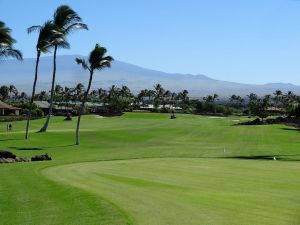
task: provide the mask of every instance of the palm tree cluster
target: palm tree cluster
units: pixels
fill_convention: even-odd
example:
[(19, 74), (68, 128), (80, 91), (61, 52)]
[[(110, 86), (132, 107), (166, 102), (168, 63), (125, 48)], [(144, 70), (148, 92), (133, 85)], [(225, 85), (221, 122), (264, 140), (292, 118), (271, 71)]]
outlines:
[(0, 88), (0, 99), (1, 101), (10, 102), (24, 102), (28, 100), (28, 97), (26, 93), (24, 92), (19, 92), (17, 88), (13, 85), (5, 86), (7, 85), (2, 85)]
[(136, 102), (139, 107), (143, 108), (147, 108), (151, 105), (156, 111), (160, 109), (163, 111), (167, 109), (171, 109), (173, 111), (177, 108), (181, 108), (185, 111), (188, 111), (189, 107), (189, 100), (188, 91), (186, 90), (176, 93), (177, 92), (172, 92), (169, 90), (165, 90), (162, 86), (161, 84), (156, 84), (153, 89), (144, 89), (140, 91), (136, 98)]
[[(50, 104), (49, 113), (43, 126), (40, 130), (41, 133), (47, 131), (53, 109), (54, 98), (55, 94), (62, 91), (59, 87), (55, 86), (56, 74), (56, 57), (58, 49), (63, 48), (70, 49), (70, 45), (66, 37), (75, 30), (83, 29), (87, 30), (88, 26), (82, 22), (81, 17), (70, 7), (66, 5), (61, 5), (56, 9), (52, 18), (41, 25), (30, 26), (27, 30), (28, 33), (37, 32), (38, 36), (36, 46), (36, 58), (34, 78), (27, 117), (26, 130), (25, 138), (28, 139), (30, 122), (33, 106), (33, 102), (36, 97), (40, 100), (44, 100), (48, 98), (47, 92), (43, 91), (36, 96), (36, 88), (38, 77), (38, 73), (40, 58), (42, 54), (48, 53), (53, 49), (53, 67), (51, 87), (49, 100)], [(76, 144), (78, 144), (78, 132), (81, 115), (88, 96), (95, 70), (100, 70), (109, 66), (113, 58), (105, 55), (107, 50), (98, 44), (95, 47), (91, 52), (87, 61), (82, 58), (76, 58), (76, 63), (81, 65), (84, 70), (88, 70), (90, 73), (90, 77), (87, 89), (82, 96), (83, 86), (76, 88), (77, 96), (81, 95), (82, 101), (82, 105), (79, 114), (76, 135)], [(13, 44), (16, 42), (10, 35), (11, 31), (5, 24), (4, 22), (0, 21), (0, 59), (2, 58), (13, 57), (17, 59), (22, 59), (22, 55), (20, 51), (13, 48)], [(7, 92), (14, 93), (7, 90), (5, 86), (0, 91), (2, 100), (8, 98)], [(65, 89), (66, 92), (71, 90)]]
[[(61, 5), (55, 11), (52, 19), (47, 21), (42, 25), (30, 26), (27, 31), (30, 33), (34, 31), (38, 31), (38, 38), (36, 46), (36, 60), (34, 80), (28, 113), (26, 127), (26, 131), (25, 138), (28, 139), (30, 121), (35, 94), (38, 75), (39, 62), (41, 54), (50, 52), (53, 48), (53, 69), (50, 96), (50, 105), (48, 114), (44, 125), (40, 130), (40, 132), (46, 132), (49, 124), (53, 109), (54, 98), (55, 92), (62, 91), (58, 89), (55, 89), (56, 71), (56, 56), (58, 48), (71, 48), (66, 38), (72, 31), (80, 29), (88, 29), (87, 25), (83, 23), (81, 17), (72, 9), (66, 5)], [(81, 116), (90, 89), (93, 76), (95, 70), (100, 70), (107, 67), (110, 67), (110, 63), (113, 59), (109, 56), (105, 56), (106, 49), (97, 44), (90, 54), (88, 60), (76, 58), (76, 63), (81, 64), (84, 70), (88, 70), (90, 73), (90, 77), (87, 89), (83, 94), (82, 105), (79, 112), (76, 134), (76, 144), (78, 144), (78, 133)], [(46, 93), (44, 92), (39, 95), (42, 100), (46, 97)], [(82, 89), (79, 88), (75, 90), (78, 91), (77, 96)]]
[(56, 75), (56, 56), (58, 48), (71, 48), (66, 38), (73, 31), (79, 29), (88, 29), (87, 25), (81, 22), (82, 20), (75, 11), (66, 5), (62, 5), (57, 8), (53, 16), (53, 19), (47, 21), (42, 25), (38, 25), (29, 27), (27, 31), (30, 33), (34, 31), (38, 31), (38, 38), (36, 46), (36, 53), (37, 55), (36, 60), (35, 73), (32, 92), (27, 120), (26, 130), (26, 134), (25, 138), (28, 139), (28, 133), (31, 114), (33, 102), (35, 95), (36, 84), (38, 75), (38, 71), (39, 61), (41, 54), (48, 53), (53, 48), (53, 68), (52, 81), (50, 95), (50, 106), (46, 121), (44, 125), (40, 130), (41, 133), (47, 131), (53, 109), (54, 91)]

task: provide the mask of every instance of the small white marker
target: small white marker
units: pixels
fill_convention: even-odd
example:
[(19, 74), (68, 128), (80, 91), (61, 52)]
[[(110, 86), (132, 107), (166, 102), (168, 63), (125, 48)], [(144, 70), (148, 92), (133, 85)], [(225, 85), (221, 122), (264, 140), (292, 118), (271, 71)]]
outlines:
[(275, 160), (276, 162), (276, 157), (274, 155), (273, 160)]

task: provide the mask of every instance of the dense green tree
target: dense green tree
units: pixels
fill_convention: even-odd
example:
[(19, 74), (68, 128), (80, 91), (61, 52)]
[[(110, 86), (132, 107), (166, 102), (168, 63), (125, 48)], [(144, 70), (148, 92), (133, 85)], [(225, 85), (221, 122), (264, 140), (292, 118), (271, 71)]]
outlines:
[(238, 108), (242, 107), (243, 105), (244, 100), (241, 96), (233, 94), (233, 95), (230, 96), (230, 101), (232, 106)]
[(13, 85), (9, 85), (8, 89), (9, 87), (9, 96), (12, 101), (13, 96), (13, 94), (15, 98), (16, 97), (18, 93), (18, 92), (17, 88)]
[(273, 93), (274, 97), (274, 101), (276, 106), (279, 107), (280, 107), (280, 103), (282, 102), (283, 98), (283, 94), (281, 90), (277, 90)]
[(73, 94), (73, 99), (72, 99), (74, 102), (79, 101), (81, 101), (85, 91), (85, 88), (83, 84), (82, 83), (78, 83), (72, 90)]
[(165, 91), (161, 84), (156, 84), (154, 87), (155, 91), (154, 89), (154, 108), (157, 109), (158, 109), (160, 105), (161, 105), (163, 100), (163, 96), (165, 92)]
[(178, 97), (180, 102), (180, 107), (185, 111), (189, 109), (189, 98), (188, 94), (189, 94), (187, 90), (183, 90), (183, 91), (178, 93)]
[(249, 102), (248, 104), (249, 110), (251, 113), (251, 114), (260, 118), (263, 120), (265, 118), (269, 116), (268, 109), (271, 105), (271, 97), (270, 95), (266, 95), (262, 98), (260, 98), (255, 94), (251, 93), (249, 96)]
[(48, 101), (49, 97), (46, 91), (41, 91), (41, 92), (36, 94), (35, 96), (35, 100), (42, 101)]
[(5, 101), (9, 99), (9, 87), (8, 87), (5, 85), (4, 85), (0, 87), (0, 97), (2, 101)]

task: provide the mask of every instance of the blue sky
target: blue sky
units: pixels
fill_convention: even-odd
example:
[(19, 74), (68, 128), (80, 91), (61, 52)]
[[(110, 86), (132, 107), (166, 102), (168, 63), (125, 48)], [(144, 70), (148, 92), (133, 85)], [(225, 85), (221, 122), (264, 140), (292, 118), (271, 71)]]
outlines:
[(1, 15), (0, 19), (13, 29), (13, 35), (18, 41), (16, 47), (22, 50), (24, 57), (35, 57), (35, 48), (36, 34), (26, 34), (26, 28), (32, 25), (42, 24), (46, 20), (51, 18), (56, 7), (61, 4), (67, 4), (74, 8), (89, 26), (90, 31), (79, 31), (73, 34), (68, 38), (72, 48), (68, 50), (61, 50), (58, 54), (74, 54), (87, 55), (97, 42), (108, 48), (109, 53), (116, 59), (148, 68), (169, 72), (204, 74), (212, 78), (238, 82), (259, 84), (273, 82), (288, 82), (300, 85), (300, 1), (294, 0), (108, 0), (65, 1), (55, 0), (28, 0), (24, 1), (10, 0), (0, 0)]

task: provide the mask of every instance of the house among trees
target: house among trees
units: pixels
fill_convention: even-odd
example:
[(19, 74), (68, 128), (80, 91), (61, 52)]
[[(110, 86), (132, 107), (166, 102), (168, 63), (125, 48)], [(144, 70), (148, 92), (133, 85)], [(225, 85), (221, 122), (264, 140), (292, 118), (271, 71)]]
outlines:
[(7, 116), (11, 114), (18, 115), (16, 116), (20, 115), (20, 110), (22, 109), (14, 107), (5, 103), (1, 101), (0, 102), (0, 116)]
[(34, 104), (43, 111), (44, 115), (47, 115), (49, 112), (50, 104), (46, 101), (34, 101)]

